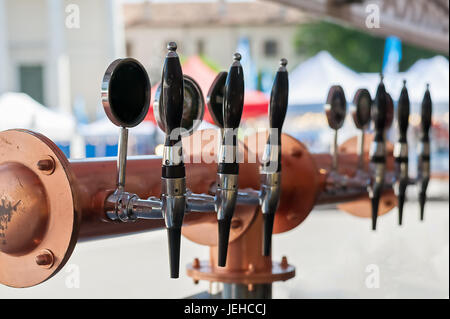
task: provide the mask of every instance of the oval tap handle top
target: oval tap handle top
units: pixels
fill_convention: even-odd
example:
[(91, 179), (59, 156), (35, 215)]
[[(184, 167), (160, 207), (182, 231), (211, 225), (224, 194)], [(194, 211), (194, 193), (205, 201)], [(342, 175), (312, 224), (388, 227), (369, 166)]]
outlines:
[(429, 141), (429, 132), (431, 127), (432, 121), (432, 102), (430, 93), (429, 88), (429, 84), (427, 84), (427, 88), (423, 98), (422, 104), (421, 117), (421, 137), (422, 141)]
[(386, 120), (385, 131), (389, 130), (391, 127), (393, 123), (394, 117), (394, 103), (392, 97), (389, 93), (386, 93), (386, 102), (387, 100), (386, 109)]
[(117, 126), (129, 128), (137, 125), (142, 122), (148, 112), (151, 95), (151, 86), (149, 77), (145, 69), (136, 59), (129, 58), (119, 59), (112, 62), (108, 67), (104, 75), (102, 82), (102, 103), (105, 112), (110, 121)]
[(223, 71), (218, 74), (214, 80), (207, 94), (207, 106), (211, 116), (215, 124), (220, 128), (224, 128), (223, 119), (224, 118), (223, 113), (223, 105), (225, 85), (227, 79), (228, 73)]
[(344, 91), (342, 87), (338, 85), (335, 85), (330, 88), (327, 98), (325, 109), (326, 114), (329, 126), (336, 131), (342, 127), (345, 120), (347, 109), (347, 103)]
[[(278, 130), (278, 136), (280, 137), (283, 125), (285, 120), (287, 109), (288, 104), (289, 88), (289, 84), (288, 73), (286, 67), (288, 63), (287, 59), (280, 59), (280, 66), (276, 75), (274, 81), (271, 93), (269, 108), (269, 116), (270, 128)], [(279, 138), (279, 143), (281, 143), (281, 139)]]
[(244, 100), (244, 78), (243, 69), (240, 62), (242, 56), (238, 53), (234, 53), (234, 61), (229, 70), (226, 80), (224, 93), (223, 112), (223, 122), (224, 128), (230, 128), (234, 129), (238, 128), (241, 120), (243, 110)]
[(399, 143), (407, 143), (407, 132), (409, 124), (410, 108), (410, 103), (408, 91), (406, 87), (406, 79), (403, 82), (403, 88), (402, 88), (398, 103), (397, 116), (399, 131)]
[(375, 135), (375, 142), (384, 142), (384, 132), (386, 128), (387, 120), (388, 122), (387, 113), (388, 109), (387, 108), (388, 99), (387, 95), (383, 81), (382, 75), (380, 82), (378, 86), (375, 98), (372, 108), (372, 118), (374, 123)]
[(368, 90), (363, 88), (358, 89), (354, 96), (352, 110), (352, 117), (356, 127), (361, 130), (365, 130), (369, 126), (371, 117), (372, 98)]
[(108, 67), (104, 75), (102, 82), (102, 103), (106, 114), (110, 121), (117, 126), (121, 127), (118, 146), (117, 169), (117, 192), (123, 191), (125, 185), (128, 138), (128, 128), (138, 125), (145, 117), (149, 109), (151, 92), (151, 86), (149, 77), (145, 69), (137, 60), (130, 58), (114, 60)]
[[(174, 129), (180, 128), (183, 114), (184, 94), (184, 80), (181, 66), (179, 58), (176, 52), (177, 46), (175, 42), (170, 42), (167, 47), (168, 51), (165, 60), (162, 73), (160, 103), (162, 103), (163, 114), (160, 115), (163, 118), (166, 125), (166, 136), (171, 134)], [(172, 145), (178, 141), (171, 141)], [(168, 138), (165, 143), (168, 144)]]

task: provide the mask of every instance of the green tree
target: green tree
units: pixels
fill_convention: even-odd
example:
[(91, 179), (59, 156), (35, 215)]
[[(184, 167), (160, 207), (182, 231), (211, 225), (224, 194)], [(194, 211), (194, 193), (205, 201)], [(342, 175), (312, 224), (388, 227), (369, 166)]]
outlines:
[[(342, 26), (327, 22), (316, 22), (299, 26), (294, 39), (294, 44), (298, 53), (306, 58), (313, 56), (322, 50), (328, 51), (339, 61), (349, 67), (358, 72), (380, 72), (382, 68), (382, 64), (385, 39), (355, 29)], [(400, 63), (400, 71), (404, 71), (419, 59), (432, 57), (440, 53), (402, 43), (402, 59)]]

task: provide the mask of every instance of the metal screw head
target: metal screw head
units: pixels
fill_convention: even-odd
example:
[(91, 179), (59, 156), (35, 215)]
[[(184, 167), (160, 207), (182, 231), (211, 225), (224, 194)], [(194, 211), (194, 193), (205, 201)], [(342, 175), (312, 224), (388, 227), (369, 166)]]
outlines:
[(55, 162), (53, 158), (49, 156), (47, 157), (49, 158), (39, 160), (37, 164), (37, 168), (45, 174), (48, 175), (50, 175), (54, 172), (55, 168)]
[(233, 219), (231, 222), (231, 227), (232, 229), (236, 229), (242, 226), (242, 221), (239, 219)]
[(50, 268), (53, 266), (54, 262), (54, 257), (53, 253), (49, 250), (47, 249), (43, 249), (45, 250), (40, 251), (38, 255), (35, 258), (36, 264), (44, 268)]

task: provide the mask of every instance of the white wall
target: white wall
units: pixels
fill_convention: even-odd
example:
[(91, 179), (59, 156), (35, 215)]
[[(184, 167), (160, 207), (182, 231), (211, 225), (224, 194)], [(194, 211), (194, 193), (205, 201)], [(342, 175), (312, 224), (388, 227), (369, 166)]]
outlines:
[[(102, 76), (109, 63), (114, 59), (125, 54), (124, 50), (123, 27), (121, 21), (118, 16), (121, 12), (117, 10), (118, 0), (0, 0), (6, 9), (7, 23), (7, 53), (0, 40), (0, 57), (9, 56), (9, 69), (5, 72), (0, 58), (0, 66), (9, 80), (9, 90), (18, 91), (20, 87), (18, 67), (25, 64), (31, 65), (38, 64), (44, 65), (44, 98), (46, 106), (63, 109), (69, 111), (75, 99), (81, 97), (84, 101), (89, 114), (93, 119), (100, 104), (100, 89)], [(68, 14), (65, 10), (68, 4), (78, 4), (80, 15), (80, 28), (66, 28), (65, 20)], [(57, 16), (50, 25), (50, 13), (49, 6), (53, 1), (58, 7)], [(54, 60), (62, 56), (67, 63), (67, 70)], [(56, 38), (61, 39), (61, 43), (52, 44), (51, 40)], [(55, 94), (55, 85), (60, 94)], [(62, 105), (66, 99), (69, 105)], [(64, 90), (64, 83), (69, 87)], [(60, 24), (62, 29), (54, 26)], [(0, 16), (0, 26), (2, 21)]]

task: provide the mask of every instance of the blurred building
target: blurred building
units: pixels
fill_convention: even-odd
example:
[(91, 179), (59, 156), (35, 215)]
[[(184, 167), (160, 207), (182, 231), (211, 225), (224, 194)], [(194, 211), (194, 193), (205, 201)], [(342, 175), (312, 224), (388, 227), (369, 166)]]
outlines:
[(0, 0), (0, 94), (9, 91), (18, 91), (25, 92), (39, 102), (51, 108), (69, 111), (77, 104), (86, 110), (90, 118), (94, 117), (100, 104), (100, 91), (102, 76), (108, 64), (115, 58), (125, 54), (125, 46), (120, 4), (114, 0), (79, 0), (75, 1), (65, 0)]
[(153, 83), (159, 82), (167, 42), (176, 41), (182, 56), (200, 55), (221, 68), (228, 68), (240, 39), (245, 38), (249, 40), (251, 54), (258, 71), (267, 70), (275, 70), (281, 57), (288, 58), (292, 67), (302, 60), (295, 50), (293, 41), (297, 26), (311, 19), (298, 10), (270, 2), (248, 1), (229, 2), (222, 0), (209, 2), (189, 2), (165, 3), (146, 1), (142, 3), (130, 3), (124, 5), (124, 12), (126, 31), (127, 54), (142, 61), (149, 72)]

